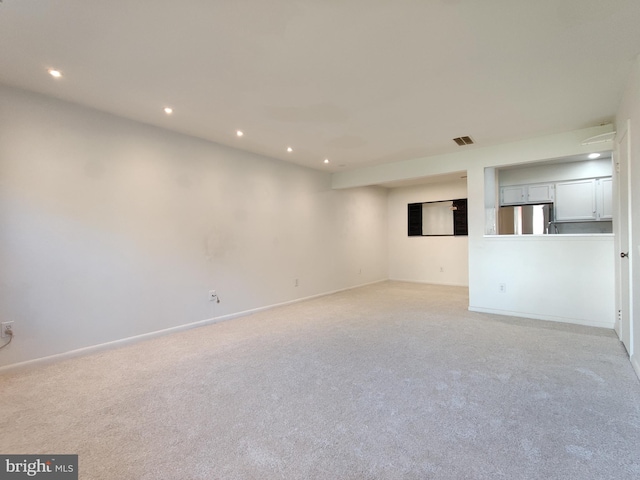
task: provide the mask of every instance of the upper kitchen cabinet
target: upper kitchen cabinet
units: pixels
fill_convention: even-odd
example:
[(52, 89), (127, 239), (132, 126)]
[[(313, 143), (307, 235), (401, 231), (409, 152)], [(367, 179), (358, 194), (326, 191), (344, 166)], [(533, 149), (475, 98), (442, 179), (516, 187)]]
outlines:
[(502, 187), (500, 190), (500, 205), (509, 205), (520, 204), (524, 203), (525, 199), (525, 193), (526, 187), (522, 185), (515, 186)]
[(522, 185), (505, 186), (500, 189), (500, 206), (527, 204), (550, 203), (554, 201), (554, 186), (551, 182), (546, 184)]
[(612, 179), (609, 177), (597, 179), (587, 179), (565, 182), (557, 182), (556, 187), (555, 218), (556, 222), (571, 221), (599, 221), (612, 219)]
[(536, 185), (529, 185), (527, 188), (527, 203), (549, 203), (554, 201), (554, 184), (538, 184)]
[(613, 182), (611, 177), (609, 178), (598, 179), (596, 187), (596, 197), (598, 207), (599, 205), (598, 211), (600, 215), (598, 220), (612, 220), (613, 216)]
[(511, 228), (511, 222), (504, 216), (511, 211), (521, 216), (523, 224), (528, 211), (548, 211), (548, 218), (544, 216), (543, 234), (612, 234), (614, 198), (612, 177), (614, 173), (610, 152), (603, 152), (600, 158), (594, 158), (585, 153), (572, 156), (521, 164), (485, 168), (485, 231), (487, 235), (502, 234)]
[(562, 182), (556, 183), (555, 221), (593, 221), (597, 220), (596, 211), (595, 179), (586, 179), (576, 181)]

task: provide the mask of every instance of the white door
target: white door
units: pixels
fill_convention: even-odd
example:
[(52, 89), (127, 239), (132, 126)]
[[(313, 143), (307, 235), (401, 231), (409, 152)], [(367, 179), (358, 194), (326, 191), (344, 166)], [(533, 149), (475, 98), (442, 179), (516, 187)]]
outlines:
[(630, 152), (629, 143), (629, 121), (626, 130), (618, 140), (617, 151), (617, 162), (616, 169), (618, 173), (618, 227), (616, 232), (618, 236), (616, 243), (619, 249), (617, 253), (618, 291), (618, 317), (617, 328), (618, 334), (629, 354), (633, 355), (631, 313), (631, 253), (629, 249), (631, 225), (630, 206), (630, 180), (629, 169), (630, 161), (629, 156)]

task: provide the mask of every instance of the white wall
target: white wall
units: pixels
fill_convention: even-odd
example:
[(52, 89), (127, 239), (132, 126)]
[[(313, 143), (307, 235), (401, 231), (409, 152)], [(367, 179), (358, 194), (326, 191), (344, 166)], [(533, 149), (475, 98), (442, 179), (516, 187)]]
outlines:
[[(48, 98), (0, 86), (0, 320), (14, 320), (15, 341), (0, 353), (0, 366), (15, 363), (380, 280), (387, 279), (387, 190), (378, 187), (331, 191), (329, 174), (265, 158)], [(208, 289), (216, 289), (222, 301), (219, 305), (208, 301)]]
[[(469, 226), (469, 298), (471, 310), (493, 312), (613, 328), (615, 316), (613, 235), (606, 235), (590, 241), (569, 237), (549, 236), (541, 244), (512, 236), (504, 238), (485, 235), (485, 168), (524, 164), (587, 153), (594, 147), (581, 145), (585, 139), (611, 131), (610, 125), (525, 140), (496, 146), (465, 149), (457, 153), (417, 159), (333, 174), (333, 188), (345, 188), (405, 180), (466, 170)], [(531, 301), (532, 296), (539, 299), (548, 299), (550, 287), (553, 302)], [(598, 145), (601, 151), (612, 149), (612, 142)], [(507, 292), (500, 294), (499, 283), (507, 283)]]
[(466, 236), (418, 237), (408, 237), (407, 232), (407, 204), (414, 203), (467, 198), (466, 179), (455, 182), (429, 184), (390, 189), (388, 194), (389, 230), (388, 234), (389, 254), (389, 278), (395, 280), (464, 286), (468, 286), (468, 241)]
[[(612, 132), (612, 124), (562, 133), (544, 136), (493, 146), (476, 146), (466, 147), (454, 153), (431, 156), (334, 173), (332, 177), (332, 188), (339, 189), (396, 182), (463, 171), (473, 167), (480, 168), (495, 166), (501, 167), (523, 165), (593, 152), (594, 145), (582, 145), (582, 141), (597, 135)], [(598, 151), (611, 151), (614, 144), (610, 141), (598, 144)]]
[[(122, 119), (75, 105), (5, 87), (0, 89), (0, 320), (15, 320), (16, 340), (0, 353), (1, 366), (240, 312), (387, 278), (465, 285), (461, 255), (447, 257), (451, 244), (430, 244), (437, 254), (424, 256), (425, 268), (410, 269), (401, 254), (406, 231), (406, 200), (413, 195), (454, 198), (466, 196), (469, 201), (469, 238), (451, 238), (462, 251), (468, 249), (468, 279), (471, 309), (605, 326), (613, 326), (613, 238), (551, 237), (540, 240), (484, 236), (484, 168), (526, 163), (589, 152), (581, 140), (611, 130), (600, 127), (492, 147), (467, 149), (459, 153), (378, 166), (330, 175)], [(390, 192), (368, 185), (460, 171), (468, 171), (467, 195), (450, 195), (457, 188), (452, 185), (412, 191), (409, 187)], [(619, 115), (640, 124), (636, 72)], [(206, 291), (215, 287), (223, 302), (209, 303)], [(633, 133), (634, 158), (638, 158), (638, 128)], [(498, 283), (507, 283), (507, 293), (499, 293)], [(633, 185), (640, 185), (635, 161)], [(640, 220), (634, 222), (636, 245)], [(552, 263), (552, 277), (544, 262)]]
[(631, 198), (630, 207), (631, 219), (630, 260), (632, 264), (632, 298), (633, 348), (631, 360), (639, 377), (640, 375), (640, 234), (640, 55), (635, 60), (635, 67), (627, 85), (616, 119), (616, 129), (619, 134), (625, 133), (627, 120), (631, 121), (629, 131), (631, 163), (630, 168)]
[(574, 180), (603, 177), (607, 177), (612, 175), (612, 162), (610, 157), (601, 159), (564, 163), (545, 164), (527, 167), (503, 169), (499, 171), (499, 186), (505, 186), (549, 182), (553, 182)]
[[(500, 236), (486, 237), (481, 245), (482, 253), (474, 257), (476, 264), (472, 283), (475, 279), (474, 297), (470, 301), (470, 310), (534, 318), (608, 328), (614, 327), (615, 295), (613, 243), (613, 236), (538, 236)], [(500, 284), (505, 284), (506, 291), (500, 292)]]

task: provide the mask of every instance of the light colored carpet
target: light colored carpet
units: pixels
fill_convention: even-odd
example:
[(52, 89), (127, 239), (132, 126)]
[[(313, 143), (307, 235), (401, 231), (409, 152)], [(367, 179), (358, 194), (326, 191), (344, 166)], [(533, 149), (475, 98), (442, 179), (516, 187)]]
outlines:
[(463, 288), (384, 282), (129, 346), (28, 371), (0, 376), (0, 453), (79, 453), (81, 479), (564, 479), (636, 479), (640, 477), (640, 383), (613, 331), (467, 312), (467, 290)]

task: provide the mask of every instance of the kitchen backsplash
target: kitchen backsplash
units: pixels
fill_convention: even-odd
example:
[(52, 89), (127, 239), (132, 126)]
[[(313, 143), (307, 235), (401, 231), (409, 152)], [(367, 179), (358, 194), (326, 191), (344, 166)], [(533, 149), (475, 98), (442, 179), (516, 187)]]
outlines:
[[(600, 221), (596, 222), (564, 222), (554, 223), (557, 227), (557, 234), (593, 234), (612, 233), (612, 222), (608, 221)], [(556, 232), (550, 231), (551, 234)]]

